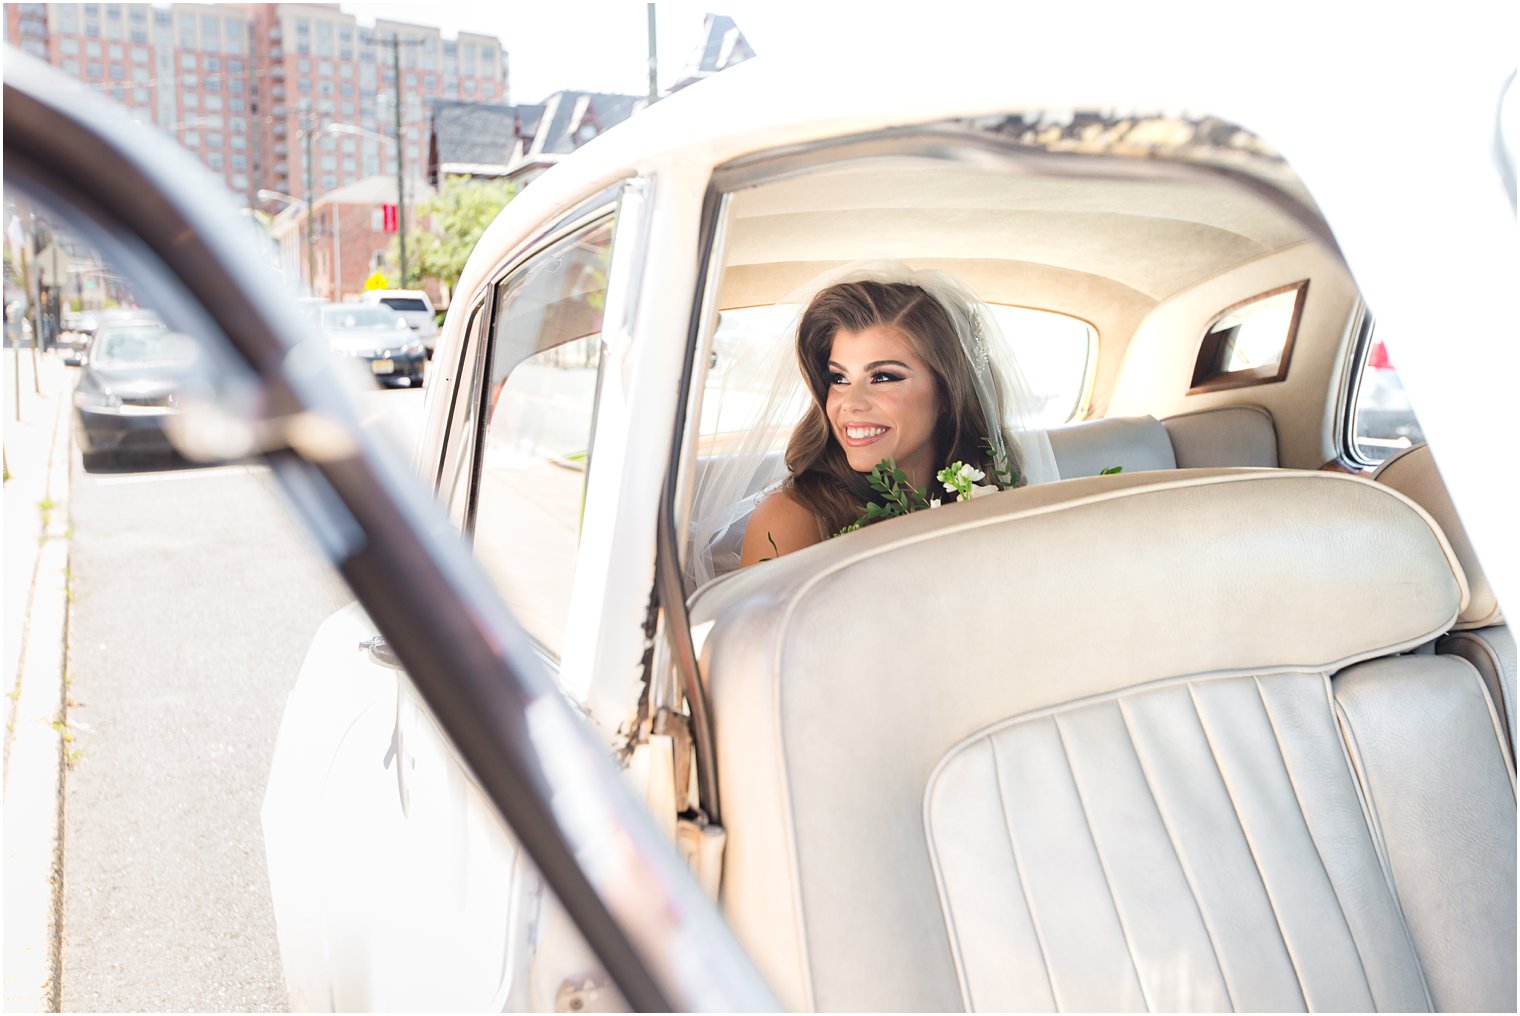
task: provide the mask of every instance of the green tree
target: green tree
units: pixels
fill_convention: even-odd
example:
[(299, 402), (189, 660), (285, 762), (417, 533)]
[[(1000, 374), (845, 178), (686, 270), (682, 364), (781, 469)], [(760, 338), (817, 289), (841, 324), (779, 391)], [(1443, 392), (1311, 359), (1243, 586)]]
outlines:
[[(453, 289), (471, 252), (488, 225), (517, 192), (516, 184), (505, 179), (483, 181), (461, 176), (448, 177), (435, 196), (420, 207), (421, 214), (431, 218), (432, 230), (408, 232), (408, 278), (397, 288), (411, 288), (412, 284), (425, 279), (436, 280)], [(390, 261), (394, 264), (399, 261), (399, 242), (393, 238), (390, 250)]]

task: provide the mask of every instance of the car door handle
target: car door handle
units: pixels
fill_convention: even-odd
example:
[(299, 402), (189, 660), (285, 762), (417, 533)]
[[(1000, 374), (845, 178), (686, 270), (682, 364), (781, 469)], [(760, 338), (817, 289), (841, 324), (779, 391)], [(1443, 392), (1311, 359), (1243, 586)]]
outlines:
[(396, 670), (403, 670), (403, 665), (382, 635), (377, 635), (360, 643), (359, 647), (366, 651), (372, 662)]

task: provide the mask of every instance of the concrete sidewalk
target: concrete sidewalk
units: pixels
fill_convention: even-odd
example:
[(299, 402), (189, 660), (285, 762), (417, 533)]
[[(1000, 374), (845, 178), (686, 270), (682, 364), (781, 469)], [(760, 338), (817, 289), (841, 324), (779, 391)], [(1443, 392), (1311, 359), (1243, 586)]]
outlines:
[(53, 354), (38, 354), (34, 363), (31, 349), (4, 349), (4, 444), (7, 474), (4, 483), (4, 659), (7, 696), (4, 783), (4, 1004), (6, 1012), (58, 1011), (58, 904), (61, 897), (61, 819), (65, 742), (65, 696), (69, 603), (68, 591), (71, 374)]

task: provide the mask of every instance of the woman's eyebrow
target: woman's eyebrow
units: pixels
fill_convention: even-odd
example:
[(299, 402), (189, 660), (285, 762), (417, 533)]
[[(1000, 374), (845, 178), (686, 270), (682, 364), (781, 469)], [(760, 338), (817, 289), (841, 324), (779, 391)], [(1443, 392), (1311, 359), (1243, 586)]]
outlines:
[[(914, 369), (904, 361), (889, 359), (874, 361), (867, 364), (863, 369), (865, 373), (873, 372), (885, 366), (897, 366), (910, 371)], [(836, 361), (830, 360), (828, 366), (842, 373), (847, 373), (847, 369), (841, 364)]]

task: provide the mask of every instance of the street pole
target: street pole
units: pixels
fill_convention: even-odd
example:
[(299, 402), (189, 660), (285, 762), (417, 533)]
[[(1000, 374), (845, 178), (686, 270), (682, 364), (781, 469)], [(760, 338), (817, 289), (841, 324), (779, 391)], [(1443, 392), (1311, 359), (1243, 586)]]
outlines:
[(656, 26), (656, 6), (655, 2), (648, 2), (647, 6), (648, 66), (648, 100), (651, 105), (658, 101)]
[(406, 208), (404, 170), (404, 140), (402, 126), (400, 40), (399, 35), (393, 34), (390, 39), (393, 55), (394, 95), (394, 118), (396, 153), (397, 197), (399, 264), (400, 279), (397, 288), (403, 289), (407, 288), (406, 228)]
[(308, 113), (306, 117), (306, 128), (304, 132), (304, 156), (305, 166), (303, 180), (305, 194), (306, 246), (306, 275), (309, 295), (315, 295), (315, 275), (314, 268), (315, 246), (312, 174), (314, 132), (312, 128), (314, 123), (314, 116)]
[(330, 206), (331, 210), (332, 247), (333, 257), (333, 289), (332, 302), (341, 302), (341, 235), (339, 209), (338, 203), (334, 201)]

